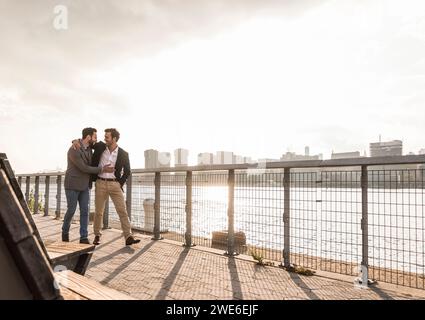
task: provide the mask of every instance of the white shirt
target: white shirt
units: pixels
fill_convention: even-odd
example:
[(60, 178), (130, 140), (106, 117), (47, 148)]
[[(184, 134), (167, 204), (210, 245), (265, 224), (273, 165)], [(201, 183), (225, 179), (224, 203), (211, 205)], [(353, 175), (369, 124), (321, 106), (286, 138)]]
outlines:
[[(114, 151), (110, 152), (108, 146), (102, 154), (100, 160), (99, 165), (100, 169), (109, 164), (110, 166), (115, 167), (116, 162), (118, 154), (118, 146), (117, 146)], [(116, 178), (114, 172), (110, 173), (103, 172), (98, 175), (99, 177), (107, 179), (114, 179)]]

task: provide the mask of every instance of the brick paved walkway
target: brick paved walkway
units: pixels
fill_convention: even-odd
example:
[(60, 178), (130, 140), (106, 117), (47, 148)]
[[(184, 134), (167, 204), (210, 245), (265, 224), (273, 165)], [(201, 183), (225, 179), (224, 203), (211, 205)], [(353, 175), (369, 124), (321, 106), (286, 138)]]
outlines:
[[(201, 300), (206, 299), (265, 299), (269, 300), (300, 299), (424, 299), (425, 295), (406, 292), (394, 291), (375, 286), (371, 289), (359, 289), (349, 282), (317, 276), (308, 277), (289, 272), (277, 267), (264, 267), (242, 258), (230, 258), (199, 247), (188, 249), (168, 240), (152, 241), (150, 236), (138, 235), (142, 240), (139, 244), (129, 247), (124, 247), (124, 241), (119, 230), (109, 229), (104, 232), (103, 241), (96, 249), (86, 274), (86, 276), (139, 299), (176, 299), (180, 300), (187, 299)], [(35, 214), (34, 219), (45, 242), (59, 241), (61, 236), (61, 221)], [(79, 224), (72, 224), (70, 237), (71, 241), (78, 241)]]

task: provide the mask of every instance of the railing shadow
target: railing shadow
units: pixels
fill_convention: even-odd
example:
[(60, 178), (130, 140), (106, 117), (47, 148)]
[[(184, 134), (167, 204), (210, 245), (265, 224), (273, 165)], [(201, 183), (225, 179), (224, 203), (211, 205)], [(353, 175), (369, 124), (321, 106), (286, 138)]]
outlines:
[(243, 294), (240, 281), (238, 272), (235, 259), (234, 257), (230, 257), (229, 256), (227, 265), (231, 279), (232, 290), (233, 294), (233, 299), (242, 300), (243, 300)]
[(102, 243), (101, 244), (96, 246), (97, 251), (98, 250), (116, 241), (120, 239), (124, 239), (123, 238), (120, 234), (120, 236), (118, 236), (106, 242)]
[(296, 284), (307, 296), (310, 300), (320, 300), (320, 297), (316, 295), (302, 279), (299, 275), (293, 272), (289, 272), (289, 275), (294, 284)]
[(370, 285), (369, 288), (371, 290), (380, 296), (382, 299), (387, 300), (393, 300), (395, 299), (388, 294), (379, 288), (374, 285)]
[(174, 266), (171, 270), (168, 275), (164, 280), (160, 290), (159, 291), (159, 292), (154, 299), (157, 300), (164, 300), (167, 295), (168, 291), (167, 287), (171, 287), (175, 280), (189, 252), (190, 248), (186, 247), (185, 247), (183, 251), (180, 254)]
[[(148, 243), (128, 260), (124, 263), (111, 272), (108, 276), (101, 281), (102, 284), (106, 284), (108, 283), (127, 268), (128, 267), (144, 253), (147, 251), (154, 245), (155, 241), (152, 241)], [(135, 253), (135, 249), (128, 247), (122, 248), (127, 250), (123, 251), (125, 252)]]
[(122, 253), (126, 253), (130, 254), (134, 253), (135, 250), (133, 248), (129, 247), (123, 247), (107, 255), (102, 257), (95, 260), (90, 263), (88, 269), (92, 268), (109, 261), (109, 260)]

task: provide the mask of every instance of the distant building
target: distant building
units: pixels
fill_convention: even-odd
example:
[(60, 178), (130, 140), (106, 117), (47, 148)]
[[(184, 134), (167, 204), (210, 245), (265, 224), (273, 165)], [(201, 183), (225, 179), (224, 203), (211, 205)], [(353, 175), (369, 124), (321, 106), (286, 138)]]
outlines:
[(145, 168), (148, 169), (154, 168), (158, 168), (158, 157), (159, 153), (157, 150), (151, 149), (149, 149), (144, 151), (145, 164)]
[(244, 157), (239, 155), (233, 155), (233, 164), (243, 164), (244, 162)]
[(392, 141), (384, 142), (380, 142), (370, 143), (370, 156), (372, 157), (389, 156), (401, 156), (402, 154), (402, 141), (400, 140), (394, 140)]
[(336, 153), (332, 152), (331, 159), (338, 159), (355, 158), (360, 158), (361, 156), (359, 151), (355, 151), (357, 152), (348, 152)]
[(314, 155), (310, 155), (310, 148), (309, 146), (305, 146), (305, 154), (303, 155), (297, 154), (293, 152), (288, 152), (285, 154), (281, 156), (280, 160), (283, 161), (291, 161), (310, 160), (321, 160), (322, 158), (322, 154)]
[(211, 153), (199, 153), (198, 156), (198, 165), (212, 165), (214, 162), (214, 155)]
[(251, 157), (244, 157), (244, 161), (243, 159), (244, 163), (252, 163), (253, 161)]
[(158, 157), (158, 167), (163, 168), (169, 168), (170, 166), (171, 160), (171, 156), (170, 152), (159, 152)]
[(159, 151), (153, 149), (149, 149), (144, 151), (145, 163), (145, 167), (146, 169), (157, 168), (166, 167), (170, 167), (171, 156), (169, 152), (157, 152)]
[(281, 156), (280, 160), (283, 161), (292, 161), (311, 160), (321, 160), (322, 156), (321, 154), (317, 155), (311, 155), (313, 156), (307, 155), (300, 155), (293, 152), (287, 152), (287, 153)]
[(418, 154), (421, 155), (425, 155), (425, 149), (421, 149)]
[(175, 156), (174, 164), (176, 167), (179, 166), (187, 166), (188, 164), (188, 157), (189, 151), (186, 149), (179, 148), (174, 151), (174, 158)]
[(55, 167), (57, 168), (53, 170), (51, 169), (44, 169), (38, 172), (39, 173), (44, 173), (42, 174), (51, 173), (61, 172), (63, 171), (62, 168), (58, 167)]
[(216, 155), (214, 158), (214, 164), (232, 164), (233, 162), (233, 152), (221, 151), (217, 151)]

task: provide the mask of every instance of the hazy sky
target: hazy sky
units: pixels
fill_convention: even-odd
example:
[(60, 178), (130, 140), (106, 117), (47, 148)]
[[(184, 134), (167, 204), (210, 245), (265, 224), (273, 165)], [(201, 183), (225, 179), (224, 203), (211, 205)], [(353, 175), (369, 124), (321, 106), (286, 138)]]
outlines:
[[(66, 166), (66, 152), (71, 140), (80, 136), (82, 127), (91, 126), (98, 128), (101, 138), (106, 127), (117, 127), (121, 132), (120, 145), (130, 153), (132, 167), (144, 167), (143, 150), (151, 148), (169, 152), (181, 146), (190, 150), (190, 162), (194, 165), (197, 153), (227, 150), (255, 158), (278, 158), (287, 151), (302, 153), (305, 145), (309, 145), (312, 153), (321, 153), (328, 157), (332, 151), (368, 151), (368, 144), (382, 135), (383, 140), (403, 139), (405, 153), (425, 148), (425, 0), (339, 0), (335, 1), (197, 0), (48, 1), (0, 0), (0, 152), (6, 152), (17, 172), (32, 172)], [(60, 3), (68, 7), (68, 30), (57, 30), (53, 27), (54, 7)]]

